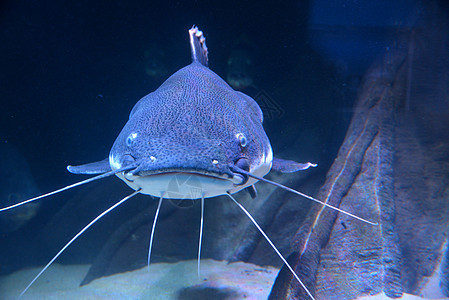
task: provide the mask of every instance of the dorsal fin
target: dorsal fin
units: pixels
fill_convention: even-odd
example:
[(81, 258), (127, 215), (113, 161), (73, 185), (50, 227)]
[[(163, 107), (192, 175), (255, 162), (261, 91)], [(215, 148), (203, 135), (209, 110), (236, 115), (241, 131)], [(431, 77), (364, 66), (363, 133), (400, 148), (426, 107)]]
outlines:
[(190, 44), (193, 62), (197, 61), (198, 62), (207, 67), (208, 65), (208, 53), (205, 38), (202, 31), (201, 31), (194, 25), (189, 31), (190, 40)]

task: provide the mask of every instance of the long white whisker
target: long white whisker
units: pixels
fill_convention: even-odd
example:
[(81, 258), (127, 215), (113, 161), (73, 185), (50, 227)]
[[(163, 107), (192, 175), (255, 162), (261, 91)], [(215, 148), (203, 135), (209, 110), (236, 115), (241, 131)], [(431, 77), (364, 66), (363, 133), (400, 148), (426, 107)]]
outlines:
[(352, 217), (368, 224), (376, 226), (379, 224), (376, 222), (369, 221), (360, 217), (345, 211), (341, 209), (326, 203), (310, 196), (295, 190), (286, 186), (262, 177), (257, 176), (240, 168), (234, 166), (233, 168), (238, 172), (246, 175), (256, 179), (273, 185), (306, 198), (327, 207)]
[(288, 268), (296, 279), (312, 300), (316, 300), (313, 296), (290, 265), (280, 252), (262, 229), (251, 215), (234, 197), (228, 193), (227, 194), (241, 209), (248, 217), (256, 227), (270, 245)]
[(150, 236), (150, 241), (149, 246), (147, 263), (148, 269), (149, 271), (151, 256), (151, 254), (155, 229), (156, 224), (160, 209), (164, 194), (165, 193), (161, 193), (160, 200), (159, 198), (158, 206), (156, 210), (155, 215), (153, 222), (152, 228)]
[(198, 271), (197, 269), (198, 275), (199, 280), (200, 278), (200, 269), (201, 251), (202, 242), (203, 230), (204, 210), (204, 195), (202, 195), (201, 200), (201, 211), (200, 230), (199, 236), (198, 255)]
[(134, 168), (134, 166), (132, 167), (128, 167), (113, 171), (110, 171), (91, 178), (72, 184), (54, 191), (35, 197), (21, 202), (7, 207), (1, 208), (0, 207), (0, 212), (8, 210), (40, 199), (56, 194), (75, 187), (92, 182), (115, 174), (121, 172)]
[(51, 264), (64, 252), (67, 247), (68, 247), (82, 234), (95, 223), (105, 215), (126, 201), (140, 192), (140, 189), (139, 189), (124, 198), (109, 208), (99, 215), (94, 219), (80, 231), (57, 253), (47, 264), (34, 278), (28, 285), (21, 293), (19, 296), (20, 299), (32, 285), (41, 275), (42, 273), (46, 271)]

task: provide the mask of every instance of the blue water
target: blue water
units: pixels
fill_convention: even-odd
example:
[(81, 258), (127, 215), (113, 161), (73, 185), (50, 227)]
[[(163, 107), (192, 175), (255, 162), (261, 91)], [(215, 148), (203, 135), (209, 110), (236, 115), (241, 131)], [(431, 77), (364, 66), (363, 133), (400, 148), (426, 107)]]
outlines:
[[(275, 154), (289, 159), (317, 162), (320, 168), (300, 182), (293, 176), (281, 179), (313, 193), (317, 193), (337, 155), (348, 129), (365, 74), (377, 61), (396, 50), (412, 51), (408, 46), (415, 32), (421, 30), (419, 19), (433, 6), (422, 1), (325, 1), (321, 0), (272, 2), (230, 1), (219, 3), (204, 1), (185, 2), (181, 1), (77, 1), (60, 2), (44, 1), (6, 1), (0, 5), (0, 142), (13, 144), (27, 161), (39, 191), (48, 192), (85, 178), (67, 173), (66, 166), (101, 160), (107, 157), (114, 141), (126, 121), (133, 106), (140, 98), (153, 91), (173, 72), (191, 62), (187, 31), (194, 23), (205, 33), (209, 54), (209, 67), (223, 78), (227, 77), (228, 60), (233, 50), (243, 45), (254, 65), (251, 70), (252, 84), (243, 91), (257, 100), (264, 113), (264, 126)], [(119, 179), (112, 178), (100, 183), (42, 200), (38, 214), (20, 229), (0, 235), (0, 276), (28, 267), (43, 265), (81, 228), (102, 211), (131, 192)], [(134, 226), (124, 247), (111, 263), (109, 274), (145, 265), (148, 237), (156, 203), (151, 197), (139, 196), (119, 213), (114, 213), (57, 261), (64, 264), (90, 264), (119, 227)], [(399, 106), (424, 112), (417, 122), (420, 136), (430, 137), (422, 143), (446, 147), (444, 118), (447, 114), (447, 87), (444, 83), (445, 65), (436, 63), (429, 76), (437, 85), (429, 87), (420, 85), (420, 78), (410, 80), (405, 92), (407, 100)], [(166, 209), (166, 237), (159, 251), (155, 249), (155, 261), (176, 261), (196, 258), (199, 215), (199, 203), (184, 205), (175, 204)], [(285, 207), (254, 207), (260, 216), (272, 213), (264, 225), (275, 236), (289, 237), (279, 239), (280, 247), (287, 256), (291, 248), (290, 242), (299, 226), (289, 223), (295, 219), (300, 225), (306, 219), (311, 204), (302, 202), (296, 206), (286, 201)], [(230, 249), (220, 250), (220, 242), (234, 241), (239, 252), (237, 237), (239, 228), (216, 223), (212, 228), (224, 236), (223, 240), (214, 244), (214, 231), (206, 232), (205, 256), (220, 259), (229, 258)], [(262, 265), (282, 266), (274, 252), (259, 240), (247, 260)], [(448, 15), (444, 3), (436, 1), (442, 19), (447, 21)], [(425, 104), (415, 99), (429, 90), (435, 91)], [(160, 76), (150, 76), (148, 69), (150, 65), (160, 71)], [(419, 285), (405, 275), (406, 287)], [(245, 218), (229, 212), (235, 222)], [(442, 192), (447, 174), (441, 171)], [(441, 154), (437, 159), (447, 163), (447, 155)], [(408, 79), (423, 71), (420, 66)], [(229, 209), (227, 204), (213, 204), (220, 208)], [(131, 243), (133, 239), (140, 241), (137, 246)], [(432, 47), (426, 55), (433, 56)], [(133, 220), (136, 224), (126, 225)]]

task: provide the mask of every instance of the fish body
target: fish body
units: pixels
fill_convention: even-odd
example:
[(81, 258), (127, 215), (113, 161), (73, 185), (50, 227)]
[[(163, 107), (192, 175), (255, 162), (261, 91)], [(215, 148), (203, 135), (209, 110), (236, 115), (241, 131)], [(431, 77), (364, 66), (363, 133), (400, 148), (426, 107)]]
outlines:
[[(117, 172), (117, 176), (133, 189), (157, 197), (163, 196), (167, 199), (193, 199), (208, 198), (239, 191), (252, 186), (259, 180), (234, 171), (232, 167), (240, 167), (259, 177), (265, 176), (272, 168), (273, 154), (271, 145), (262, 125), (263, 119), (262, 111), (254, 99), (232, 88), (208, 67), (207, 47), (201, 31), (194, 27), (190, 31), (190, 39), (192, 55), (192, 63), (176, 72), (165, 81), (158, 89), (139, 100), (131, 111), (128, 121), (115, 141), (107, 160), (79, 166), (69, 166), (68, 170), (73, 173), (98, 173), (128, 168), (133, 169), (128, 172)], [(278, 160), (288, 164), (293, 162)]]
[(20, 294), (23, 295), (48, 267), (80, 236), (105, 215), (129, 199), (140, 193), (151, 195), (159, 198), (151, 232), (148, 256), (149, 265), (156, 223), (163, 199), (201, 199), (200, 235), (198, 249), (198, 274), (200, 269), (200, 264), (204, 211), (204, 199), (226, 194), (247, 216), (260, 232), (311, 299), (315, 298), (253, 217), (232, 195), (246, 188), (252, 197), (256, 197), (255, 182), (262, 181), (306, 198), (370, 224), (375, 224), (298, 191), (264, 178), (272, 169), (284, 173), (291, 173), (317, 166), (311, 163), (302, 163), (274, 158), (271, 144), (262, 126), (263, 114), (257, 103), (250, 97), (233, 89), (222, 79), (208, 68), (207, 48), (203, 34), (196, 26), (189, 30), (192, 63), (176, 72), (165, 81), (158, 89), (139, 100), (131, 111), (129, 118), (113, 145), (108, 157), (104, 160), (77, 166), (67, 166), (68, 171), (77, 174), (101, 174), (62, 188), (58, 190), (5, 207), (0, 208), (0, 213), (54, 194), (115, 174), (134, 190), (131, 194), (120, 200), (100, 214), (75, 235), (48, 263)]
[[(145, 187), (141, 192), (159, 197), (164, 182), (170, 183), (174, 176), (197, 176), (201, 186), (210, 186), (210, 189), (204, 189), (204, 198), (213, 197), (229, 192), (234, 193), (255, 183), (254, 179), (250, 179), (244, 184), (240, 184), (242, 178), (236, 178), (229, 166), (243, 158), (248, 160), (250, 170), (259, 176), (264, 176), (270, 171), (273, 156), (271, 146), (262, 126), (262, 113), (256, 102), (251, 98), (234, 90), (223, 80), (207, 67), (196, 61), (174, 74), (155, 91), (144, 97), (135, 105), (125, 126), (112, 147), (109, 157), (110, 168), (114, 170), (121, 168), (127, 163), (138, 161), (139, 168), (132, 176), (117, 175), (135, 190), (141, 177), (145, 181), (156, 181), (162, 184), (140, 185)], [(201, 197), (201, 191), (197, 198)]]

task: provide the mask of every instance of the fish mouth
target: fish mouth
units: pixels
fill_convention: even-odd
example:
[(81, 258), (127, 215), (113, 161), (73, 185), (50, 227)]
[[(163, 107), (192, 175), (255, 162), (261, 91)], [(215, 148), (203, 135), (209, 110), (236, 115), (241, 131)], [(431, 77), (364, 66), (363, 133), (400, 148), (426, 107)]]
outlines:
[(224, 173), (212, 172), (204, 170), (197, 170), (175, 169), (171, 169), (169, 170), (165, 170), (149, 171), (134, 173), (133, 171), (124, 174), (125, 178), (130, 175), (141, 177), (145, 177), (168, 176), (176, 176), (182, 174), (186, 176), (195, 176), (201, 178), (206, 178), (219, 180), (230, 181), (237, 185), (244, 184), (246, 180), (241, 174), (235, 173)]
[(161, 197), (169, 199), (197, 199), (214, 197), (228, 193), (233, 193), (246, 187), (247, 178), (240, 174), (236, 173), (226, 173), (212, 172), (208, 170), (170, 169), (166, 170), (142, 171), (137, 169), (127, 172), (123, 172), (115, 174), (120, 178), (130, 187), (144, 194), (148, 194), (157, 197)]
[(231, 180), (233, 177), (233, 173), (216, 172), (208, 170), (197, 169), (181, 168), (158, 169), (156, 170), (139, 170), (139, 168), (134, 169), (136, 170), (132, 170), (124, 174), (131, 174), (135, 176), (145, 177), (148, 176), (155, 176), (167, 174), (180, 173), (190, 174), (199, 176), (212, 177), (219, 179), (227, 180)]
[(261, 159), (260, 163), (251, 165), (249, 159), (245, 157), (240, 157), (229, 163), (223, 165), (219, 160), (205, 161), (192, 160), (186, 161), (181, 167), (179, 162), (173, 163), (167, 163), (155, 162), (155, 158), (149, 163), (144, 161), (139, 164), (133, 156), (129, 154), (122, 156), (120, 160), (111, 154), (109, 158), (111, 169), (116, 170), (123, 168), (123, 165), (130, 165), (129, 171), (119, 172), (115, 174), (126, 183), (131, 188), (141, 193), (150, 195), (158, 198), (161, 197), (169, 199), (193, 199), (210, 198), (226, 194), (232, 194), (244, 189), (256, 183), (257, 180), (233, 169), (234, 165), (246, 171), (262, 177), (268, 173), (271, 167), (271, 150), (267, 159), (264, 155)]

